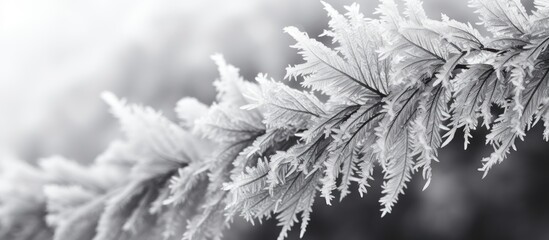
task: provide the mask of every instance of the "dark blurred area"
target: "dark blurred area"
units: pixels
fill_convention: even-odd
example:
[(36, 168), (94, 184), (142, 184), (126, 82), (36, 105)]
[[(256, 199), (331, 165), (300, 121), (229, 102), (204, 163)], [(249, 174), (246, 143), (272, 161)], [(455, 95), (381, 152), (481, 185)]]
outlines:
[[(381, 170), (377, 169), (370, 192), (362, 198), (355, 192), (341, 202), (326, 207), (324, 199), (318, 198), (312, 215), (312, 220), (304, 239), (344, 239), (349, 240), (376, 239), (416, 239), (421, 240), (483, 239), (513, 240), (518, 239), (549, 239), (549, 177), (547, 173), (549, 169), (547, 143), (542, 138), (542, 127), (536, 127), (526, 139), (518, 144), (518, 152), (513, 152), (508, 159), (493, 169), (486, 178), (482, 180), (482, 173), (476, 170), (480, 167), (480, 159), (490, 153), (490, 147), (484, 146), (484, 131), (478, 131), (474, 134), (475, 140), (467, 150), (463, 150), (463, 143), (457, 140), (441, 151), (441, 162), (434, 165), (433, 178), (430, 186), (425, 191), (421, 190), (424, 183), (420, 173), (413, 176), (412, 182), (391, 213), (382, 218), (378, 201), (381, 196)], [(253, 228), (248, 239), (274, 239), (278, 231), (275, 220), (271, 220), (259, 228)], [(294, 230), (288, 239), (299, 239), (298, 230)], [(236, 236), (227, 239), (243, 239)]]
[[(57, 154), (86, 163), (91, 162), (111, 141), (120, 135), (117, 123), (99, 97), (100, 92), (107, 90), (134, 102), (150, 105), (174, 120), (173, 108), (180, 97), (192, 96), (206, 103), (213, 102), (215, 93), (211, 84), (218, 74), (209, 56), (218, 52), (224, 54), (228, 62), (240, 68), (243, 76), (251, 81), (259, 71), (282, 80), (287, 65), (302, 62), (294, 49), (288, 47), (294, 42), (281, 31), (284, 26), (294, 25), (316, 37), (327, 27), (328, 19), (318, 0), (293, 1), (289, 0), (270, 1), (236, 0), (175, 1), (133, 0), (62, 1), (0, 0), (0, 140), (0, 154), (8, 154), (33, 163), (39, 158)], [(505, 161), (493, 169), (484, 180), (478, 169), (481, 165), (480, 160), (493, 150), (484, 143), (485, 129), (475, 132), (472, 143), (467, 150), (463, 150), (463, 141), (458, 138), (440, 152), (441, 162), (434, 164), (432, 184), (423, 192), (423, 180), (418, 173), (390, 215), (382, 218), (378, 201), (381, 195), (381, 172), (378, 168), (370, 191), (363, 199), (355, 193), (330, 207), (321, 199), (317, 200), (305, 239), (449, 239), (549, 239), (549, 174), (548, 143), (542, 140), (542, 128), (538, 125)], [(226, 240), (275, 239), (279, 231), (274, 218), (254, 227), (238, 218), (226, 234)], [(466, 1), (423, 0), (429, 17), (440, 18), (440, 12), (460, 21), (477, 22), (477, 18), (467, 6)], [(371, 17), (378, 1), (358, 1), (366, 15)], [(351, 0), (327, 1), (341, 11)], [(287, 239), (298, 239), (298, 225)], [(522, 1), (531, 10), (533, 1)], [(331, 39), (321, 39), (328, 45)]]

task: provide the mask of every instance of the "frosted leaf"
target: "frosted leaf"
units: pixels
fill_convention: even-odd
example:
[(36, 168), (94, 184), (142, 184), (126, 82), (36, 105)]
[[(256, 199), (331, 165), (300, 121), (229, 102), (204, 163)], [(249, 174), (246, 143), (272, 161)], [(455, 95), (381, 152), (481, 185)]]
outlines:
[(299, 91), (291, 88), (279, 82), (267, 79), (265, 75), (259, 75), (256, 79), (260, 86), (262, 92), (260, 99), (256, 99), (254, 104), (259, 107), (265, 117), (265, 122), (267, 126), (272, 128), (285, 127), (305, 128), (311, 118), (319, 117), (325, 114), (324, 106), (313, 94)]
[(513, 36), (518, 36), (526, 34), (530, 29), (531, 25), (530, 20), (520, 0), (469, 0), (469, 6), (476, 9), (475, 12), (479, 14), (481, 22), (489, 31), (498, 36), (504, 35)]

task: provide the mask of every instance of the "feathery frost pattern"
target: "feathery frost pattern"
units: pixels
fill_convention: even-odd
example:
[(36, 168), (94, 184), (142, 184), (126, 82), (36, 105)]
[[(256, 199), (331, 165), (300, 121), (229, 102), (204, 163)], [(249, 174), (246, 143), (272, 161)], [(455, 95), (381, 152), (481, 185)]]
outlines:
[(392, 0), (382, 0), (376, 11), (379, 19), (367, 19), (360, 12), (358, 4), (347, 6), (344, 14), (323, 2), (329, 18), (329, 28), (320, 36), (331, 38), (336, 48), (330, 48), (293, 26), (283, 29), (297, 42), (293, 46), (303, 58), (303, 63), (288, 67), (286, 78), (300, 81), (302, 89), (295, 89), (262, 73), (253, 82), (242, 79), (237, 68), (226, 63), (221, 54), (212, 57), (218, 67), (220, 76), (214, 83), (218, 96), (210, 107), (192, 98), (184, 98), (177, 103), (178, 124), (150, 108), (126, 102), (109, 93), (102, 95), (115, 117), (119, 119), (125, 137), (114, 142), (87, 167), (58, 156), (40, 160), (38, 167), (20, 163), (3, 166), (0, 181), (0, 239), (47, 239), (116, 240), (125, 239), (177, 239), (194, 240), (221, 239), (224, 228), (236, 217), (242, 217), (253, 223), (274, 216), (282, 227), (278, 240), (286, 238), (293, 225), (300, 221), (301, 237), (305, 232), (315, 200), (322, 197), (328, 205), (337, 197), (341, 201), (352, 192), (351, 183), (355, 182), (361, 196), (367, 193), (374, 170), (383, 172), (381, 216), (390, 213), (415, 173), (420, 171), (427, 189), (439, 160), (439, 150), (456, 138), (459, 129), (463, 131), (465, 149), (479, 124), (490, 131), (485, 140), (495, 151), (481, 161), (479, 170), (486, 175), (493, 166), (501, 162), (534, 125), (541, 121), (545, 127), (544, 138), (549, 139), (549, 1), (535, 0), (535, 11), (528, 13), (518, 0), (472, 0), (468, 3), (480, 17), (480, 22), (492, 35), (483, 37), (470, 23), (461, 23), (442, 15), (440, 20), (427, 18), (420, 0), (404, 0), (404, 11), (400, 14), (398, 4)]

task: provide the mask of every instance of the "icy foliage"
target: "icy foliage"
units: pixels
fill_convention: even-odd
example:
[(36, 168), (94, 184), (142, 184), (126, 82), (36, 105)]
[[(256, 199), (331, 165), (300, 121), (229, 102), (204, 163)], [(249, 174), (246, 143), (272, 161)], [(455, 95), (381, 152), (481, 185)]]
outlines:
[[(278, 239), (283, 240), (293, 226), (301, 218), (301, 236), (305, 232), (315, 199), (320, 195), (329, 205), (337, 193), (340, 201), (351, 192), (350, 183), (356, 181), (360, 195), (367, 193), (374, 170), (383, 171), (382, 196), (380, 200), (382, 216), (391, 212), (413, 174), (420, 171), (427, 188), (432, 179), (433, 163), (440, 161), (438, 151), (455, 137), (458, 130), (463, 129), (465, 149), (480, 120), (489, 131), (485, 141), (495, 149), (491, 155), (483, 159), (480, 169), (486, 175), (495, 164), (500, 163), (535, 124), (542, 120), (546, 128), (544, 138), (549, 139), (549, 98), (548, 33), (549, 5), (547, 1), (535, 1), (537, 8), (529, 15), (518, 0), (471, 0), (470, 4), (480, 16), (481, 23), (494, 35), (484, 37), (471, 25), (452, 20), (444, 15), (438, 20), (427, 18), (420, 0), (406, 0), (402, 15), (393, 0), (383, 0), (377, 10), (380, 19), (367, 19), (360, 13), (358, 4), (349, 5), (343, 15), (323, 2), (330, 19), (329, 28), (322, 34), (331, 38), (337, 46), (332, 49), (292, 26), (284, 29), (297, 42), (293, 46), (304, 59), (303, 63), (288, 67), (286, 79), (298, 79), (305, 90), (291, 88), (284, 83), (259, 74), (255, 81), (244, 80), (234, 66), (228, 65), (220, 55), (213, 56), (221, 74), (214, 84), (218, 93), (216, 102), (209, 107), (191, 98), (181, 99), (176, 108), (180, 124), (172, 122), (151, 108), (128, 104), (107, 92), (103, 96), (120, 122), (126, 138), (116, 141), (89, 166), (82, 166), (60, 157), (43, 159), (38, 167), (21, 164), (4, 168), (0, 184), (0, 237), (14, 239), (80, 239), (84, 240), (153, 239), (220, 239), (224, 228), (238, 215), (252, 222), (275, 216), (282, 229)], [(494, 115), (494, 108), (501, 110), (499, 115)], [(12, 188), (16, 183), (24, 188)]]

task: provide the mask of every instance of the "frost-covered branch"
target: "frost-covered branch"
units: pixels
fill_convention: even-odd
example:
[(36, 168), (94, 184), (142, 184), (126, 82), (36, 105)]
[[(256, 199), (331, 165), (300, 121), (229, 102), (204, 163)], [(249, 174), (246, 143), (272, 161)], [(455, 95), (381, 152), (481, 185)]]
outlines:
[[(502, 162), (515, 146), (516, 140), (524, 138), (528, 130), (542, 120), (546, 128), (544, 138), (549, 140), (549, 4), (543, 0), (535, 0), (536, 9), (529, 15), (518, 0), (471, 0), (470, 4), (480, 16), (481, 22), (493, 35), (484, 37), (470, 24), (460, 23), (443, 15), (440, 20), (428, 19), (419, 0), (404, 0), (405, 10), (402, 14), (393, 0), (383, 0), (377, 9), (378, 19), (367, 19), (360, 13), (358, 4), (349, 5), (343, 15), (323, 2), (330, 19), (329, 28), (321, 35), (331, 37), (338, 47), (331, 49), (294, 27), (284, 29), (297, 42), (294, 46), (303, 57), (303, 63), (287, 68), (286, 79), (298, 79), (305, 90), (294, 89), (261, 73), (254, 81), (244, 80), (234, 66), (228, 65), (220, 55), (213, 56), (221, 76), (214, 84), (218, 93), (216, 102), (209, 107), (191, 98), (181, 99), (176, 110), (181, 123), (174, 123), (152, 109), (138, 105), (130, 105), (108, 93), (103, 96), (121, 123), (125, 138), (115, 142), (89, 166), (82, 166), (60, 157), (43, 159), (37, 167), (22, 164), (14, 169), (4, 168), (0, 184), (0, 239), (87, 239), (91, 240), (148, 239), (220, 239), (224, 228), (238, 215), (253, 223), (275, 215), (282, 229), (278, 239), (283, 239), (301, 215), (301, 235), (305, 233), (314, 201), (320, 195), (329, 205), (338, 192), (340, 201), (350, 193), (351, 182), (356, 182), (361, 195), (367, 193), (374, 170), (383, 171), (382, 196), (380, 200), (382, 216), (391, 212), (413, 174), (421, 170), (426, 189), (430, 183), (440, 149), (453, 140), (459, 129), (463, 131), (465, 149), (480, 121), (490, 131), (485, 140), (495, 149), (491, 155), (483, 159), (480, 169), (486, 175), (495, 164)], [(494, 115), (493, 108), (499, 108), (502, 114)], [(24, 190), (11, 188), (16, 183)]]

